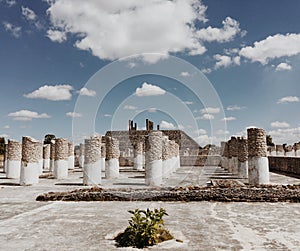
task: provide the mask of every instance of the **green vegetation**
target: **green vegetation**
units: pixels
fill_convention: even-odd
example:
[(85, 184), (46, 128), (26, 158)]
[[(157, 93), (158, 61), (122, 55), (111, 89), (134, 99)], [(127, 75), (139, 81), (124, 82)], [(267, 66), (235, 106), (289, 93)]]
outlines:
[(127, 227), (124, 232), (118, 234), (115, 238), (116, 242), (119, 247), (126, 247), (130, 246), (139, 248), (143, 248), (148, 246), (152, 246), (164, 241), (168, 240), (173, 239), (173, 237), (168, 230), (164, 228), (164, 223), (163, 219), (162, 219), (164, 215), (168, 215), (164, 208), (156, 209), (152, 212), (148, 207), (147, 210), (134, 209), (134, 211), (130, 210), (128, 211), (132, 216)]

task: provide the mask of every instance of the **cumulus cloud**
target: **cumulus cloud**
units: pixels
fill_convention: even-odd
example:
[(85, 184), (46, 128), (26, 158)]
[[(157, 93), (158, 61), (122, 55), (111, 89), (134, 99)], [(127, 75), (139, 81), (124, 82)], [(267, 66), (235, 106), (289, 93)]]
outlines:
[(288, 103), (299, 102), (299, 98), (296, 96), (287, 96), (282, 98), (281, 98), (276, 102), (279, 104), (284, 104)]
[(10, 127), (9, 125), (6, 125), (2, 128), (7, 129), (11, 128)]
[(218, 139), (214, 136), (209, 136), (205, 134), (203, 135), (201, 135), (196, 138), (197, 143), (202, 146), (204, 146), (208, 144), (216, 144), (220, 143), (220, 139)]
[(191, 101), (183, 101), (182, 103), (186, 104), (187, 105), (192, 105), (194, 103)]
[(128, 110), (135, 110), (138, 108), (136, 106), (130, 105), (125, 105), (123, 108), (123, 109)]
[(215, 56), (214, 54), (214, 59), (218, 60), (217, 61), (215, 65), (215, 69), (224, 68), (226, 68), (232, 65), (240, 65), (240, 56), (231, 57), (226, 55), (224, 55), (216, 54)]
[(68, 117), (76, 118), (81, 117), (82, 117), (82, 114), (81, 113), (71, 112), (67, 112), (66, 115)]
[(206, 113), (204, 114), (200, 117), (200, 118), (204, 120), (211, 120), (215, 118), (214, 115)]
[(194, 131), (195, 134), (207, 134), (207, 131), (204, 129), (200, 128), (200, 129)]
[(259, 62), (262, 64), (267, 64), (270, 59), (279, 58), (287, 56), (291, 56), (296, 55), (300, 53), (300, 34), (291, 33), (293, 34), (288, 34), (284, 35), (280, 34), (277, 34), (273, 36), (270, 36), (263, 40), (254, 42), (254, 45), (245, 47), (240, 50), (239, 54), (244, 57), (249, 59), (254, 62)]
[(113, 115), (109, 114), (104, 114), (104, 117), (111, 117)]
[(236, 35), (240, 32), (239, 23), (239, 22), (235, 20), (230, 17), (227, 17), (223, 22), (222, 20), (223, 27), (221, 28), (214, 28), (210, 26), (206, 28), (200, 29), (202, 30), (197, 31), (197, 37), (202, 40), (210, 42), (214, 41), (221, 42), (225, 42), (232, 41)]
[(136, 88), (136, 90), (135, 94), (140, 97), (147, 96), (154, 96), (163, 95), (167, 92), (158, 86), (154, 85), (144, 82), (141, 87)]
[(81, 88), (78, 92), (77, 90), (77, 93), (82, 96), (87, 96), (92, 97), (96, 96), (96, 91), (88, 89), (85, 87)]
[(51, 30), (51, 29), (47, 31), (47, 36), (51, 41), (61, 43), (67, 40), (67, 37), (66, 32), (58, 30)]
[(271, 122), (271, 127), (276, 128), (287, 128), (291, 126), (286, 122), (282, 121), (284, 122), (276, 121), (275, 122)]
[(175, 129), (175, 127), (173, 123), (162, 120), (160, 123), (160, 128), (163, 129)]
[(229, 117), (225, 117), (222, 119), (220, 120), (225, 121), (231, 121), (236, 120), (236, 117), (231, 116)]
[(273, 142), (276, 144), (283, 144), (285, 143), (292, 144), (299, 141), (298, 139), (300, 138), (300, 127), (295, 127), (297, 128), (277, 128), (279, 129), (269, 131), (268, 134), (270, 134), (273, 139)]
[(14, 38), (19, 38), (21, 36), (21, 32), (22, 28), (18, 26), (16, 26), (8, 22), (3, 22), (3, 25), (6, 31), (10, 32), (12, 36), (16, 37)]
[(199, 111), (203, 114), (205, 113), (212, 114), (216, 114), (220, 112), (220, 108), (216, 107), (207, 107), (202, 109)]
[(154, 113), (158, 110), (155, 108), (150, 108), (149, 107), (148, 112), (153, 113)]
[(22, 15), (24, 16), (26, 20), (31, 21), (35, 21), (37, 17), (34, 11), (27, 7), (25, 7), (21, 6)]
[(226, 109), (229, 111), (241, 110), (247, 108), (245, 106), (231, 105), (229, 105)]
[(181, 71), (180, 76), (185, 77), (191, 76), (190, 75), (190, 73), (185, 71), (183, 72), (182, 73)]
[(45, 118), (49, 118), (52, 117), (45, 113), (40, 114), (34, 111), (25, 110), (21, 110), (16, 112), (10, 113), (9, 112), (8, 116), (13, 118), (13, 120), (26, 121), (31, 121), (33, 119)]
[(72, 96), (71, 91), (74, 88), (71, 86), (66, 84), (64, 85), (56, 85), (52, 86), (48, 85), (45, 85), (36, 90), (31, 93), (27, 94), (25, 94), (23, 95), (27, 98), (38, 99), (45, 99), (53, 101), (55, 101), (70, 100)]
[(228, 130), (224, 130), (220, 129), (215, 132), (217, 136), (218, 135), (226, 135), (230, 133)]
[(281, 63), (277, 65), (275, 70), (278, 71), (287, 71), (292, 70), (292, 66), (286, 63)]
[(15, 5), (16, 3), (16, 1), (14, 0), (6, 0), (5, 2), (8, 7), (11, 7)]

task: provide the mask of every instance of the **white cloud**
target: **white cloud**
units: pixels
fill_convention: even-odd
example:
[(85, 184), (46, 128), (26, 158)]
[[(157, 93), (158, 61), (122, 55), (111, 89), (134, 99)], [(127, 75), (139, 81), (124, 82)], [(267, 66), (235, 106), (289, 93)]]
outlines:
[(220, 140), (213, 136), (209, 136), (205, 134), (206, 135), (201, 135), (196, 138), (197, 143), (201, 146), (204, 146), (208, 144), (215, 144), (220, 142)]
[(88, 89), (85, 87), (81, 88), (78, 92), (77, 90), (77, 93), (82, 96), (87, 96), (92, 97), (96, 96), (96, 91)]
[(111, 117), (113, 115), (109, 114), (104, 114), (104, 117)]
[(173, 123), (162, 120), (160, 123), (160, 128), (163, 129), (175, 129), (175, 127)]
[(236, 120), (236, 117), (230, 116), (231, 117), (226, 117), (220, 120), (225, 121), (231, 121)]
[(18, 26), (16, 26), (8, 22), (3, 22), (3, 25), (6, 31), (10, 32), (15, 38), (19, 38), (21, 36), (21, 32), (22, 28)]
[(34, 11), (27, 7), (25, 7), (21, 6), (22, 14), (26, 19), (26, 20), (31, 21), (35, 21), (37, 17)]
[(186, 104), (187, 105), (192, 105), (194, 103), (191, 101), (183, 101), (182, 103)]
[(218, 60), (217, 61), (214, 68), (217, 69), (222, 68), (220, 67), (226, 68), (232, 65), (240, 65), (240, 56), (231, 57), (226, 55), (224, 55), (216, 54), (215, 56), (214, 54), (214, 59)]
[(76, 118), (81, 117), (82, 117), (82, 114), (81, 113), (71, 112), (67, 112), (66, 115), (68, 117)]
[(7, 134), (0, 134), (0, 137), (7, 138), (9, 138), (11, 136)]
[(10, 113), (9, 112), (8, 116), (13, 118), (13, 120), (26, 121), (31, 121), (33, 119), (44, 118), (48, 118), (52, 117), (45, 113), (39, 114), (37, 112), (26, 110), (21, 110), (16, 112)]
[(282, 104), (295, 102), (299, 102), (299, 98), (296, 96), (285, 96), (287, 97), (280, 98), (277, 102), (278, 104)]
[(70, 100), (72, 96), (71, 91), (74, 88), (71, 86), (66, 84), (64, 85), (55, 85), (53, 86), (45, 85), (36, 90), (31, 93), (23, 95), (27, 98), (38, 99), (45, 99), (53, 101), (55, 101)]
[(224, 130), (220, 129), (215, 132), (217, 136), (218, 135), (226, 135), (230, 133), (228, 130)]
[(185, 77), (189, 77), (190, 75), (190, 73), (185, 71), (183, 72), (182, 73), (181, 71), (180, 76)]
[(9, 8), (10, 7), (11, 7), (15, 5), (16, 3), (16, 1), (14, 0), (6, 0), (5, 2)]
[(286, 63), (281, 63), (277, 65), (275, 70), (278, 71), (285, 71), (286, 70), (287, 71), (292, 70), (292, 66)]
[(220, 112), (220, 108), (216, 107), (207, 107), (200, 110), (200, 111), (202, 114), (207, 113), (212, 114), (216, 114)]
[(67, 40), (67, 37), (66, 32), (58, 30), (48, 30), (47, 32), (47, 36), (51, 41), (61, 43)]
[(194, 131), (195, 134), (207, 134), (207, 131), (204, 129), (200, 128), (200, 129)]
[(204, 120), (210, 120), (214, 119), (214, 115), (206, 113), (207, 114), (203, 114), (200, 118)]
[(203, 68), (205, 69), (201, 69), (201, 72), (204, 74), (208, 74), (212, 72), (212, 69), (208, 68)]
[(136, 106), (130, 105), (125, 105), (123, 108), (123, 109), (128, 110), (135, 110), (138, 108)]
[(271, 125), (270, 123), (271, 127), (276, 128), (287, 128), (291, 126), (286, 122), (274, 121), (276, 122), (272, 122)]
[(284, 35), (280, 34), (277, 34), (273, 36), (270, 36), (263, 40), (255, 42), (253, 46), (248, 46), (241, 49), (239, 53), (240, 55), (249, 59), (254, 62), (259, 62), (262, 64), (267, 64), (270, 59), (279, 58), (286, 56), (290, 56), (297, 55), (300, 51), (300, 34), (296, 34), (292, 33), (293, 34), (288, 34)]
[(292, 144), (299, 141), (300, 135), (300, 127), (295, 127), (297, 128), (285, 128), (283, 129), (281, 128), (274, 130), (269, 131), (268, 134), (270, 134), (273, 139), (273, 142), (276, 144), (283, 144), (285, 143)]
[(240, 32), (239, 23), (235, 20), (230, 17), (227, 17), (223, 22), (222, 20), (223, 27), (221, 28), (214, 28), (210, 26), (206, 28), (200, 29), (202, 30), (197, 31), (197, 37), (202, 40), (210, 42), (214, 41), (221, 42), (225, 42), (232, 41), (236, 35)]
[(148, 112), (153, 113), (154, 113), (158, 110), (155, 108), (150, 108), (149, 107)]
[(162, 95), (166, 93), (167, 92), (158, 86), (146, 83), (145, 81), (139, 89), (139, 86), (136, 90), (135, 94), (140, 97), (147, 96), (153, 96)]
[(11, 128), (10, 127), (9, 125), (6, 125), (2, 128), (7, 129)]
[(247, 108), (245, 106), (231, 105), (226, 108), (229, 112), (230, 111), (241, 110)]

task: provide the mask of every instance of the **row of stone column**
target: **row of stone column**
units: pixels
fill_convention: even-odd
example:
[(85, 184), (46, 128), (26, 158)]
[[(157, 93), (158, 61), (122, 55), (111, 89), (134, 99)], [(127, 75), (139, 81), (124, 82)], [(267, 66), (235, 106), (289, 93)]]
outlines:
[(281, 145), (269, 146), (268, 149), (268, 156), (277, 156), (294, 157), (300, 157), (300, 142), (296, 143), (293, 144), (295, 145)]
[(257, 128), (249, 128), (247, 131), (247, 139), (242, 138), (238, 137), (233, 137), (227, 142), (221, 142), (221, 152), (222, 150), (221, 166), (225, 169), (241, 178), (248, 178), (249, 184), (265, 184), (269, 183), (269, 168), (267, 154), (266, 133), (263, 129)]
[(43, 145), (41, 141), (36, 140), (30, 137), (26, 136), (22, 138), (22, 143), (12, 140), (8, 140), (7, 149), (7, 159), (5, 165), (5, 170), (7, 178), (11, 178), (20, 179), (20, 185), (29, 185), (38, 183), (39, 175), (43, 174), (43, 170), (48, 170), (54, 173), (55, 178), (60, 179), (66, 178), (68, 175), (68, 169), (74, 169), (74, 161), (73, 144), (62, 138), (57, 139), (49, 145)]

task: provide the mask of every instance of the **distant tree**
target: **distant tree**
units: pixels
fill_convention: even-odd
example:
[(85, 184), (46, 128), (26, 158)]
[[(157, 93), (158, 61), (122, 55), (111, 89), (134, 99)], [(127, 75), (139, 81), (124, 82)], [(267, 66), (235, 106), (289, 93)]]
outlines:
[(44, 140), (44, 144), (50, 144), (51, 142), (51, 140), (53, 140), (57, 137), (55, 135), (51, 134), (47, 134), (46, 136), (45, 134)]
[(0, 137), (0, 155), (3, 155), (5, 151), (5, 138), (4, 137)]
[(267, 146), (274, 146), (274, 144), (271, 136), (269, 135), (266, 136)]

